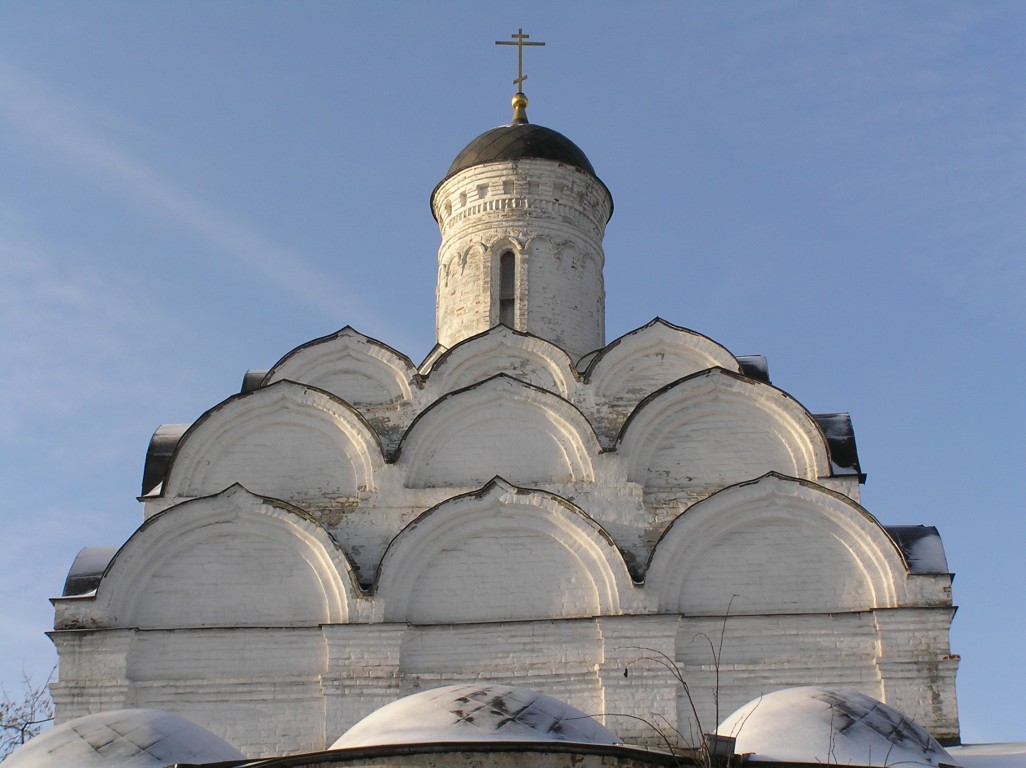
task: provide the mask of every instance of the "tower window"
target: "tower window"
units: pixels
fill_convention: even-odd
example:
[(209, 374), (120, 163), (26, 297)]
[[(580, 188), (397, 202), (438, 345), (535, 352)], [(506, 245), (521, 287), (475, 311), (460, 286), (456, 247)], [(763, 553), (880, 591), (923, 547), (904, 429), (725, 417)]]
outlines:
[(511, 328), (514, 328), (515, 308), (515, 277), (516, 257), (512, 251), (504, 251), (500, 257), (499, 282), (499, 322)]

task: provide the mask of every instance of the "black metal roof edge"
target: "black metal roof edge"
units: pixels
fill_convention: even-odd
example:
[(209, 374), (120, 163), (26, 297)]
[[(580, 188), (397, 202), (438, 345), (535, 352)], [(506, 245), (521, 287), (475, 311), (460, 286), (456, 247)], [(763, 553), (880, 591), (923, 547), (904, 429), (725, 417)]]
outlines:
[(264, 379), (269, 372), (269, 369), (249, 369), (244, 375), (240, 391), (242, 393), (246, 393), (260, 387)]
[[(742, 764), (746, 768), (824, 768), (824, 763), (820, 762), (775, 761), (753, 758), (749, 755), (740, 755)], [(962, 742), (957, 739), (937, 740), (942, 746), (956, 746)], [(844, 768), (873, 768), (870, 766), (861, 766), (856, 763), (846, 763)], [(960, 768), (954, 764), (938, 763), (943, 768)]]
[(835, 474), (848, 474), (857, 475), (860, 483), (865, 483), (866, 475), (862, 470), (859, 459), (853, 425), (850, 414), (846, 412), (812, 414), (819, 425), (826, 439), (830, 453), (831, 462), (837, 467), (849, 471)]
[(772, 384), (769, 374), (768, 361), (764, 355), (739, 355), (735, 357), (739, 364), (742, 373), (746, 376), (763, 382), (767, 384)]
[[(284, 757), (211, 764), (220, 768), (285, 768), (320, 762), (342, 763), (383, 757), (459, 753), (539, 753), (580, 754), (628, 758), (661, 766), (698, 765), (702, 762), (694, 750), (682, 749), (675, 754), (633, 746), (551, 741), (542, 742), (522, 741), (468, 741), (464, 742), (441, 742), (374, 746), (322, 751)], [(193, 764), (180, 763), (176, 768), (192, 768)], [(210, 768), (210, 764), (204, 764), (204, 768)]]
[(188, 424), (161, 424), (156, 429), (151, 437), (145, 456), (140, 496), (145, 496), (151, 492), (164, 481), (166, 472), (176, 448), (182, 437), (191, 425)]
[[(916, 543), (928, 537), (936, 537), (941, 543), (943, 550), (943, 541), (937, 528), (933, 526), (918, 524), (920, 525), (888, 525), (883, 527), (898, 547), (910, 569), (913, 573), (931, 575), (951, 575), (950, 566), (944, 571), (914, 568), (914, 564), (918, 562), (913, 555), (913, 548)], [(945, 551), (945, 561), (947, 556)]]
[(62, 592), (61, 597), (72, 597), (86, 594), (96, 589), (108, 565), (118, 551), (118, 547), (103, 546), (83, 547), (76, 556), (68, 572)]

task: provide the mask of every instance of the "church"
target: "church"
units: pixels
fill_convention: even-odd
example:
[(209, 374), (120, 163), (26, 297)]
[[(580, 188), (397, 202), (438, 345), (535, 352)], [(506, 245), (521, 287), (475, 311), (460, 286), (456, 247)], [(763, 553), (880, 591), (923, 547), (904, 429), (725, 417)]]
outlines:
[(613, 213), (613, 196), (583, 150), (561, 133), (528, 121), (526, 96), (517, 90), (510, 123), (483, 133), (460, 150), (429, 198), (439, 232), (435, 346), (418, 365), (402, 351), (349, 327), (299, 345), (268, 368), (246, 372), (240, 391), (186, 424), (161, 424), (149, 444), (140, 492), (142, 523), (121, 547), (84, 549), (71, 567), (50, 635), (60, 657), (59, 679), (52, 687), (59, 722), (126, 709), (163, 710), (201, 727), (251, 759), (317, 753), (380, 709), (442, 689), (526, 688), (568, 705), (588, 729), (587, 742), (694, 748), (730, 713), (773, 692), (804, 686), (849, 690), (901, 712), (946, 746), (959, 743), (954, 657), (949, 648), (952, 579), (937, 530), (916, 520), (884, 525), (859, 503), (864, 474), (848, 413), (813, 413), (772, 381), (765, 357), (737, 355), (712, 339), (660, 317), (616, 339), (606, 340), (603, 235)]

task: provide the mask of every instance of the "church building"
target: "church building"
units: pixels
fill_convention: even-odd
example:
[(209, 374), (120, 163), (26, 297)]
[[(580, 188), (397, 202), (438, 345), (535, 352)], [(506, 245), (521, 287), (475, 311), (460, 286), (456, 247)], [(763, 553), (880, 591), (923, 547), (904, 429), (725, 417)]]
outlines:
[(603, 235), (613, 213), (613, 197), (584, 152), (563, 134), (528, 121), (526, 96), (516, 93), (511, 122), (477, 136), (459, 152), (429, 198), (439, 229), (435, 346), (418, 366), (407, 354), (348, 326), (287, 351), (271, 368), (247, 372), (240, 392), (213, 406), (190, 424), (157, 427), (145, 458), (139, 529), (118, 548), (85, 548), (71, 568), (50, 635), (59, 655), (59, 679), (52, 687), (59, 721), (134, 707), (162, 710), (198, 724), (252, 759), (324, 751), (359, 721), (403, 697), (449, 686), (521, 686), (566, 703), (631, 745), (694, 745), (727, 715), (758, 697), (798, 685), (853, 690), (905, 713), (945, 745), (960, 739), (954, 685), (957, 660), (949, 646), (952, 577), (934, 527), (880, 523), (859, 501), (864, 475), (848, 413), (814, 414), (771, 380), (765, 358), (737, 355), (712, 339), (660, 317), (611, 341), (606, 339)]

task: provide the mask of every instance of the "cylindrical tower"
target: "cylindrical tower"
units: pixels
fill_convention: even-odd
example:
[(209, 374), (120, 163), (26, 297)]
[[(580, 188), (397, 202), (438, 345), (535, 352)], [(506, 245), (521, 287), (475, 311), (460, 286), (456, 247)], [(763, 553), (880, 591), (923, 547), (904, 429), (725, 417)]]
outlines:
[(527, 98), (520, 92), (514, 98), (514, 122), (483, 133), (461, 151), (432, 195), (431, 205), (442, 235), (436, 296), (436, 332), (438, 344), (448, 347), (501, 323), (557, 343), (575, 360), (604, 345), (603, 232), (612, 212), (612, 198), (581, 149), (556, 131), (526, 121)]

